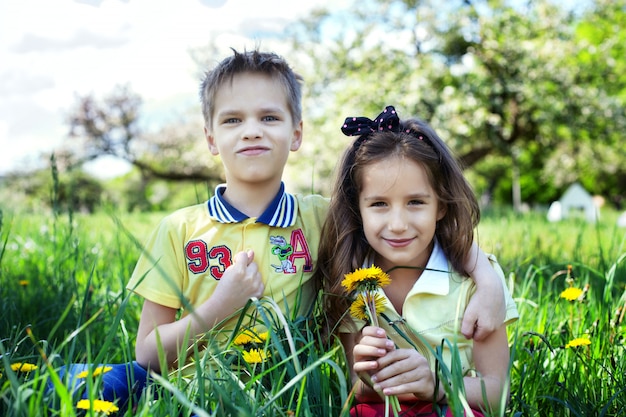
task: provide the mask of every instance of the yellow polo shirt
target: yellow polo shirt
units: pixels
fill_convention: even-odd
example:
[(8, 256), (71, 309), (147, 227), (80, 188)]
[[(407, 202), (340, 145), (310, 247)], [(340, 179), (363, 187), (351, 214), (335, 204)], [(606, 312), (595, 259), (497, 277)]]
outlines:
[[(403, 314), (401, 318), (381, 288), (380, 293), (385, 298), (385, 309), (379, 312), (379, 325), (386, 330), (388, 336), (401, 348), (410, 348), (416, 345), (421, 354), (427, 358), (433, 371), (435, 364), (435, 356), (424, 344), (434, 349), (442, 347), (442, 356), (445, 364), (449, 367), (451, 363), (451, 355), (450, 344), (457, 346), (463, 371), (472, 371), (474, 367), (472, 352), (473, 344), (472, 340), (466, 339), (460, 331), (463, 315), (476, 286), (473, 279), (464, 277), (453, 271), (439, 244), (435, 241), (435, 246), (424, 271), (407, 295), (402, 308)], [(506, 306), (505, 324), (510, 324), (517, 320), (519, 316), (515, 303), (504, 280), (504, 274), (494, 255), (488, 255), (490, 262), (500, 277), (504, 291)], [(363, 267), (368, 267), (372, 264), (365, 263)], [(360, 328), (363, 323), (356, 323)], [(411, 329), (418, 337), (412, 335)]]
[[(250, 218), (229, 204), (222, 196), (227, 186), (221, 185), (216, 188), (214, 196), (205, 203), (177, 210), (163, 219), (147, 242), (126, 288), (155, 303), (181, 310), (183, 316), (207, 300), (213, 293), (226, 268), (231, 265), (235, 254), (243, 250), (252, 249), (265, 284), (264, 296), (271, 297), (280, 307), (283, 312), (293, 316), (308, 313), (316, 296), (311, 278), (316, 260), (321, 228), (327, 213), (328, 199), (315, 195), (303, 196), (286, 193), (282, 183), (280, 190), (266, 211), (257, 218)], [(229, 337), (239, 318), (238, 314), (223, 324), (224, 338)], [(243, 326), (249, 325), (245, 320)]]

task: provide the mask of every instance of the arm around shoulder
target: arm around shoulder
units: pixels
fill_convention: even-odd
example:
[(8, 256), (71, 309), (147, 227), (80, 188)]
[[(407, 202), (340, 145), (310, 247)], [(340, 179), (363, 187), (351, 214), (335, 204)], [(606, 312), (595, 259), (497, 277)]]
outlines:
[(482, 340), (501, 326), (504, 321), (506, 313), (506, 302), (503, 284), (502, 270), (496, 262), (492, 263), (475, 242), (466, 261), (466, 269), (476, 284), (476, 291), (471, 298), (464, 314), (461, 331), (465, 337), (477, 340)]

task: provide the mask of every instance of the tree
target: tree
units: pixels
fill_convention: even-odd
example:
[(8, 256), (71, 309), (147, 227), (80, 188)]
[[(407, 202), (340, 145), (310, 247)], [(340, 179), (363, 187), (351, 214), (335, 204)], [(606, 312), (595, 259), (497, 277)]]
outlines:
[[(626, 0), (598, 0), (595, 7), (585, 11), (580, 20), (574, 27), (573, 38), (577, 48), (564, 64), (575, 69), (574, 78), (575, 90), (571, 93), (582, 98), (576, 101), (582, 104), (576, 109), (576, 116), (561, 126), (561, 132), (572, 139), (558, 144), (554, 159), (550, 160), (546, 171), (552, 174), (554, 181), (564, 185), (576, 179), (590, 190), (601, 189), (618, 209), (623, 207), (626, 188), (626, 116)], [(558, 169), (559, 164), (567, 170)], [(563, 154), (567, 158), (557, 158)]]
[(67, 166), (76, 166), (106, 155), (116, 157), (128, 162), (139, 170), (146, 179), (161, 179), (171, 181), (206, 181), (210, 183), (216, 183), (223, 180), (217, 165), (198, 156), (198, 148), (206, 148), (202, 132), (202, 125), (183, 121), (178, 125), (163, 126), (157, 133), (143, 133), (139, 129), (141, 98), (126, 87), (118, 87), (100, 102), (91, 95), (79, 97), (77, 106), (71, 113), (69, 120), (71, 139), (82, 141), (79, 151), (65, 152)]
[[(624, 195), (626, 185), (599, 181), (610, 167), (585, 165), (577, 155), (595, 156), (598, 161), (624, 161), (620, 143), (625, 122), (623, 77), (624, 55), (624, 2), (599, 1), (591, 4), (588, 10), (568, 10), (544, 0), (525, 3), (500, 1), (454, 1), (448, 2), (363, 0), (346, 11), (317, 11), (293, 31), (294, 54), (303, 65), (310, 91), (318, 95), (308, 100), (317, 141), (306, 150), (319, 166), (314, 169), (318, 178), (326, 178), (334, 165), (338, 151), (345, 147), (345, 140), (319, 140), (320, 137), (341, 138), (338, 127), (346, 115), (374, 115), (387, 104), (395, 104), (403, 115), (417, 115), (431, 123), (479, 180), (480, 191), (489, 191), (501, 201), (511, 201), (513, 195), (530, 202), (549, 202), (558, 196), (559, 189), (568, 185), (568, 181), (583, 179), (596, 185), (594, 191), (610, 195)], [(595, 59), (587, 58), (588, 65), (579, 65), (585, 54), (585, 46), (579, 42), (584, 33), (589, 45), (598, 45), (598, 58), (609, 50), (616, 65), (603, 64), (599, 70)], [(578, 161), (568, 173), (567, 181), (557, 181), (555, 165), (565, 157)], [(584, 139), (588, 135), (603, 138), (602, 144)], [(580, 28), (588, 25), (597, 29), (593, 36)], [(594, 70), (612, 76), (592, 76)], [(325, 192), (326, 183), (318, 191)]]
[[(184, 120), (164, 126), (155, 132), (143, 132), (139, 129), (142, 99), (127, 87), (118, 87), (101, 101), (90, 95), (78, 97), (78, 103), (69, 118), (71, 145), (57, 151), (60, 167), (70, 170), (81, 166), (86, 162), (106, 156), (111, 156), (124, 160), (136, 168), (139, 173), (138, 181), (127, 181), (129, 208), (147, 210), (155, 207), (154, 197), (150, 193), (150, 186), (154, 181), (205, 183), (211, 188), (223, 181), (222, 170), (218, 160), (209, 156), (202, 132), (201, 116), (196, 117), (197, 122)], [(161, 202), (156, 206), (162, 206)]]

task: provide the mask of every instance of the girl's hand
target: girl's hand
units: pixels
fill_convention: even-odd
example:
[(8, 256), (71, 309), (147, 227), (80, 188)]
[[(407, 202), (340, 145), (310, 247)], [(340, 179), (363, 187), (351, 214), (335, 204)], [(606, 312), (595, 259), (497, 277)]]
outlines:
[(432, 399), (435, 386), (435, 381), (426, 359), (414, 349), (395, 349), (394, 343), (387, 338), (384, 330), (378, 327), (366, 326), (362, 332), (362, 338), (353, 350), (354, 362), (354, 371), (360, 375), (366, 372), (369, 377), (367, 383), (372, 383), (375, 391), (388, 395), (395, 395), (410, 394), (420, 399), (427, 400)]
[[(377, 372), (371, 375), (371, 379), (374, 384), (373, 388), (377, 391), (381, 391), (386, 395), (393, 395), (400, 396), (404, 394), (411, 394), (421, 400), (432, 400), (435, 387), (435, 380), (432, 372), (425, 357), (414, 349), (398, 349), (388, 353), (377, 360), (379, 368)], [(436, 399), (440, 399), (439, 394)]]
[(385, 331), (381, 328), (372, 326), (367, 326), (362, 330), (361, 339), (358, 344), (354, 346), (353, 352), (354, 362), (354, 370), (357, 372), (370, 371), (378, 368), (377, 359), (384, 356), (387, 352), (395, 349), (395, 345), (391, 340), (387, 339)]

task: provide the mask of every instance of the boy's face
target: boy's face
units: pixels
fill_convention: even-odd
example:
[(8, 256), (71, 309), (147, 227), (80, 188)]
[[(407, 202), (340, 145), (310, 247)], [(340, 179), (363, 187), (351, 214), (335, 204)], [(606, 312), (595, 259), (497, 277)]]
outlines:
[(226, 83), (218, 89), (216, 93), (212, 127), (205, 127), (205, 133), (210, 151), (214, 155), (220, 155), (226, 171), (226, 180), (229, 185), (280, 181), (290, 151), (296, 151), (300, 147), (302, 135), (302, 121), (295, 123), (289, 109), (287, 96), (284, 88), (279, 82), (264, 74), (254, 73), (242, 73), (234, 76), (231, 83)]

